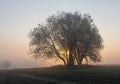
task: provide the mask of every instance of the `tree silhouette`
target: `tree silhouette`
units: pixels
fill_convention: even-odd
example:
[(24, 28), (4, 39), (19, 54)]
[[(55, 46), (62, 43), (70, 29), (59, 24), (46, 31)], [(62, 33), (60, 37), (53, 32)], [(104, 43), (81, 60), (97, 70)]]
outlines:
[(11, 62), (7, 60), (6, 60), (2, 62), (2, 69), (6, 69), (6, 70), (10, 68), (11, 66)]
[(93, 22), (90, 15), (88, 14), (83, 14), (76, 12), (72, 13), (68, 12), (69, 13), (63, 12), (60, 13), (55, 15), (50, 16), (47, 20), (47, 21), (46, 25), (43, 25), (39, 24), (38, 27), (34, 28), (30, 31), (29, 36), (31, 40), (30, 43), (30, 52), (34, 57), (39, 58), (46, 58), (51, 59), (49, 58), (54, 58), (62, 60), (65, 66), (71, 67), (75, 65), (81, 65), (84, 58), (85, 59), (87, 63), (89, 59), (90, 60), (94, 62), (98, 62), (101, 60), (100, 51), (103, 47), (103, 41), (96, 26)]

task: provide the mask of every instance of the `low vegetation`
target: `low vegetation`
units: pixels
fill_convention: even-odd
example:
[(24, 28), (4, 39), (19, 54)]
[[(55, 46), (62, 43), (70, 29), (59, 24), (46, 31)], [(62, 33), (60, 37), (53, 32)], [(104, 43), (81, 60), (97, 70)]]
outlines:
[(37, 77), (41, 77), (47, 79), (62, 81), (69, 82), (73, 83), (72, 82), (76, 84), (76, 83), (89, 84), (91, 83), (94, 84), (92, 83), (97, 84), (119, 84), (120, 82), (120, 67), (119, 65), (115, 65), (107, 66), (106, 65), (102, 66), (98, 65), (100, 66), (91, 65), (87, 66), (88, 65), (84, 65), (82, 66), (78, 68), (79, 67), (74, 67), (73, 69), (69, 69), (61, 66), (54, 66), (54, 67), (40, 68), (22, 69), (14, 70), (21, 73), (23, 73)]

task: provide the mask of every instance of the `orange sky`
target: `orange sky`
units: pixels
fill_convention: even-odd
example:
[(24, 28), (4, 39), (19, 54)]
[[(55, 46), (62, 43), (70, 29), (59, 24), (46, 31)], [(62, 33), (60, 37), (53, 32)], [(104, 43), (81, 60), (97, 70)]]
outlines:
[(10, 0), (12, 1), (6, 0), (0, 0), (0, 48), (0, 63), (2, 63), (2, 61), (7, 60), (11, 62), (13, 68), (17, 68), (24, 67), (22, 68), (31, 67), (37, 67), (50, 66), (56, 64), (56, 62), (50, 61), (37, 60), (37, 61), (27, 54), (29, 47), (28, 49), (29, 40), (28, 36), (27, 36), (30, 30), (31, 29), (37, 26), (38, 23), (45, 23), (45, 19), (49, 17), (47, 16), (54, 14), (58, 11), (67, 11), (65, 12), (72, 11), (79, 11), (83, 13), (90, 13), (94, 21), (97, 26), (104, 41), (104, 46), (105, 46), (101, 53), (103, 58), (103, 61), (98, 64), (120, 64), (120, 60), (119, 62), (120, 56), (120, 10), (119, 12), (120, 6), (120, 1), (118, 0), (94, 0), (90, 1), (86, 0), (75, 0), (77, 1), (71, 0), (57, 0), (59, 1), (53, 0), (50, 1), (46, 0), (34, 0), (36, 1), (29, 0), (31, 1), (23, 0), (18, 0), (20, 1), (14, 0)]

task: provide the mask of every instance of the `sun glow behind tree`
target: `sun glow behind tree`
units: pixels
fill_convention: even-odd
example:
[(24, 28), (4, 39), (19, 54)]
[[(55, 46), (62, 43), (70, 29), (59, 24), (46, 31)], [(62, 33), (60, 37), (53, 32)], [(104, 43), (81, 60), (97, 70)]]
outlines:
[(88, 60), (90, 60), (94, 62), (99, 62), (101, 59), (100, 51), (103, 47), (102, 41), (103, 43), (103, 41), (96, 26), (93, 22), (90, 15), (88, 14), (83, 14), (83, 15), (77, 12), (71, 13), (62, 12), (59, 14), (50, 16), (47, 20), (47, 24), (45, 25), (40, 25), (39, 23), (38, 27), (34, 28), (30, 33), (29, 35), (31, 40), (30, 43), (30, 51), (33, 56), (37, 58), (54, 58), (62, 60), (65, 66), (71, 67), (75, 65), (76, 64), (80, 66), (85, 58), (86, 62), (88, 62)]

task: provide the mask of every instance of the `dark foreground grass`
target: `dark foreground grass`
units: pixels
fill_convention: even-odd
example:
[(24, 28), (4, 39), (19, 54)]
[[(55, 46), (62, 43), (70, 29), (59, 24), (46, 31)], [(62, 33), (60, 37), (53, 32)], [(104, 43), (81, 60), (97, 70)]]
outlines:
[(73, 67), (75, 68), (71, 69), (65, 68), (61, 66), (54, 67), (40, 68), (28, 69), (24, 69), (14, 70), (20, 73), (23, 73), (37, 77), (41, 77), (47, 79), (62, 81), (69, 82), (77, 84), (120, 84), (120, 66), (116, 65), (107, 66), (103, 65), (105, 66), (96, 66), (90, 65), (92, 66), (84, 66), (77, 68)]

